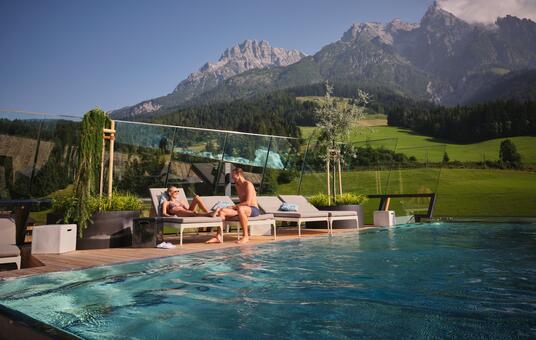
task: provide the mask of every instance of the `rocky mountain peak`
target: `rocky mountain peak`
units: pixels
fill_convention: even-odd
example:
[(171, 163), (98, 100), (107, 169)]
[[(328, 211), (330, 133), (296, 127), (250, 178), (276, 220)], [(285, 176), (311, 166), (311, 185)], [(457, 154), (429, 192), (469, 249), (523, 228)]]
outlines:
[(386, 29), (390, 32), (393, 33), (401, 31), (411, 31), (419, 27), (419, 24), (413, 23), (407, 23), (397, 18), (393, 20), (386, 25)]
[(353, 24), (343, 35), (340, 41), (347, 42), (353, 42), (361, 40), (372, 41), (370, 40), (376, 39), (381, 43), (389, 45), (393, 44), (396, 35), (400, 32), (409, 32), (419, 27), (418, 24), (404, 22), (399, 19), (396, 19), (386, 24), (382, 24), (376, 22), (358, 23)]
[(114, 117), (132, 117), (153, 112), (171, 104), (176, 105), (183, 103), (204, 92), (213, 89), (227, 79), (246, 71), (268, 67), (284, 67), (297, 62), (303, 58), (305, 54), (297, 50), (287, 50), (283, 48), (272, 47), (268, 41), (262, 40), (250, 40), (248, 39), (225, 50), (221, 55), (218, 61), (214, 62), (208, 62), (196, 72), (192, 73), (184, 80), (179, 83), (172, 93), (166, 96), (142, 102), (136, 105), (120, 109), (113, 112)]
[(353, 42), (361, 40), (370, 41), (377, 38), (384, 43), (391, 44), (393, 41), (392, 37), (390, 33), (387, 29), (386, 25), (380, 23), (374, 22), (369, 22), (365, 23), (356, 23), (351, 26), (349, 30), (344, 33), (340, 41), (347, 42)]
[(437, 29), (443, 27), (451, 27), (457, 25), (470, 25), (453, 14), (445, 10), (435, 1), (427, 10), (420, 23), (420, 27), (432, 27), (433, 29)]
[(197, 72), (190, 74), (187, 79), (181, 82), (177, 87), (174, 92), (180, 91), (184, 87), (196, 82), (203, 83), (204, 90), (217, 85), (206, 81), (208, 79), (215, 79), (221, 81), (243, 72), (253, 69), (276, 66), (287, 66), (300, 60), (306, 55), (297, 50), (286, 50), (282, 48), (272, 47), (266, 40), (246, 40), (240, 44), (236, 44), (224, 51), (217, 62), (208, 62)]

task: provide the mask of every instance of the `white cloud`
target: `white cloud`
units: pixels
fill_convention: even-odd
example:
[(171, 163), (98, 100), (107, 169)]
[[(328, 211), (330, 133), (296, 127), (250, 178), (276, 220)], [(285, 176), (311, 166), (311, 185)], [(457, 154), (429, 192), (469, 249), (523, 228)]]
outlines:
[(536, 0), (437, 0), (440, 7), (447, 11), (464, 20), (469, 22), (490, 23), (495, 22), (497, 17), (503, 17), (507, 15), (511, 15), (523, 18), (528, 18), (536, 22)]

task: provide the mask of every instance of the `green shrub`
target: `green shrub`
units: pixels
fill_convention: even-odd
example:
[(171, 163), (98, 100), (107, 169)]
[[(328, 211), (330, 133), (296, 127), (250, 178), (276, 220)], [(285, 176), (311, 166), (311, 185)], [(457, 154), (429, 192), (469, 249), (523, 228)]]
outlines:
[(340, 195), (336, 195), (334, 203), (332, 199), (329, 205), (330, 200), (328, 195), (321, 193), (317, 194), (309, 197), (308, 201), (315, 206), (322, 206), (345, 205), (357, 205), (365, 203), (369, 199), (364, 195), (352, 193), (347, 193)]
[(317, 206), (329, 206), (329, 196), (325, 194), (321, 193), (319, 193), (309, 197), (308, 200), (312, 205)]
[(365, 203), (368, 199), (366, 195), (352, 193), (348, 192), (350, 193), (343, 193), (345, 194), (337, 195), (335, 198), (337, 206), (338, 205), (359, 205)]

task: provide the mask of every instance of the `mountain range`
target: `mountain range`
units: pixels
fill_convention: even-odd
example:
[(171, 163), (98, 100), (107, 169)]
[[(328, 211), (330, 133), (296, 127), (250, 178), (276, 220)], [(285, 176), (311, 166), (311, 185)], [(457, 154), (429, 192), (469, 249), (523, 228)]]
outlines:
[[(248, 40), (225, 51), (216, 63), (208, 63), (180, 83), (171, 94), (117, 110), (110, 113), (114, 118), (135, 119), (139, 115), (169, 112), (172, 108), (193, 106), (210, 103), (225, 102), (291, 88), (320, 83), (326, 81), (352, 83), (364, 88), (382, 89), (401, 96), (446, 105), (457, 105), (505, 97), (504, 89), (515, 88), (515, 97), (523, 99), (524, 88), (536, 88), (536, 78), (531, 70), (536, 68), (536, 23), (530, 20), (509, 16), (498, 18), (494, 24), (485, 25), (469, 23), (442, 9), (440, 5), (434, 3), (429, 8), (419, 23), (406, 23), (397, 19), (385, 24), (379, 23), (358, 23), (351, 26), (338, 41), (329, 44), (313, 55), (308, 56), (296, 50), (289, 51), (272, 47), (265, 41)], [(535, 91), (530, 89), (527, 94), (532, 96)]]

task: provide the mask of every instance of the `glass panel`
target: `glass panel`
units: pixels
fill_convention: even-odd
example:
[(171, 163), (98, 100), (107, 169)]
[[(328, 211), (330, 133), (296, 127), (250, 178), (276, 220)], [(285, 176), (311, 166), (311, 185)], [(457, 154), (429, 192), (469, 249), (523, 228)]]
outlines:
[[(441, 172), (443, 155), (445, 151), (445, 145), (438, 145), (431, 147), (399, 148), (398, 151), (408, 157), (411, 161), (404, 163), (397, 163), (393, 169), (390, 178), (388, 193), (395, 194), (410, 194), (437, 193)], [(429, 198), (415, 197), (417, 198), (408, 198), (392, 199), (390, 210), (395, 210), (396, 216), (403, 216), (419, 214), (426, 214), (429, 204)]]
[[(35, 163), (36, 154), (38, 147), (38, 140), (43, 118), (43, 115), (24, 114), (13, 112), (0, 112), (0, 199), (21, 198), (26, 198), (31, 197), (31, 187), (30, 183)], [(50, 149), (45, 142), (42, 147), (44, 149)], [(37, 164), (42, 165), (43, 161), (41, 159)]]
[(226, 139), (226, 134), (216, 131), (209, 131), (181, 128), (176, 128), (175, 133), (173, 156), (170, 165), (169, 179), (167, 183), (176, 185), (184, 188), (187, 196), (193, 196), (194, 194), (205, 195), (213, 195), (219, 188), (223, 187), (223, 170), (221, 166)]
[(173, 127), (117, 121), (116, 124), (116, 137), (114, 153), (114, 188), (121, 191), (134, 193), (143, 197), (148, 197), (149, 193), (148, 189), (152, 187), (164, 187), (167, 173), (167, 169), (171, 156), (171, 151), (174, 131)]
[(385, 194), (389, 186), (391, 171), (393, 165), (398, 159), (396, 151), (397, 143), (398, 142), (396, 138), (389, 139), (369, 140), (362, 142), (357, 142), (350, 145), (341, 145), (341, 152), (343, 172), (342, 176), (343, 192), (352, 192), (358, 194)]
[(305, 196), (309, 196), (320, 193), (327, 193), (326, 157), (325, 159), (326, 149), (318, 140), (314, 131), (309, 137), (304, 147), (303, 156), (300, 166), (300, 173), (295, 188), (289, 192), (284, 193), (292, 194), (297, 193)]
[(16, 112), (8, 112), (2, 111), (0, 115), (0, 199), (39, 197), (48, 195), (53, 192), (66, 187), (72, 181), (74, 174), (73, 161), (76, 157), (76, 151), (73, 147), (77, 142), (79, 122), (80, 118), (60, 115), (22, 113)]
[[(258, 193), (263, 177), (263, 170), (267, 162), (268, 152), (271, 146), (270, 140), (270, 136), (262, 136), (246, 134), (233, 134), (229, 133), (225, 144), (224, 161), (231, 163), (235, 166), (241, 167), (244, 171), (245, 178), (253, 183)], [(280, 166), (278, 157), (274, 157), (273, 162), (274, 166)], [(269, 186), (269, 179), (266, 184)], [(233, 190), (233, 195), (236, 193)], [(234, 190), (234, 186), (231, 188)]]
[(265, 173), (263, 185), (260, 193), (263, 195), (275, 195), (287, 192), (295, 193), (300, 173), (303, 154), (300, 153), (301, 141), (298, 139), (279, 138), (273, 137)]
[(60, 115), (46, 115), (42, 122), (40, 136), (38, 153), (36, 159), (34, 175), (31, 184), (31, 194), (35, 197), (43, 197), (61, 190), (71, 187), (76, 174), (77, 154), (77, 146), (79, 142), (80, 134), (80, 118)]

